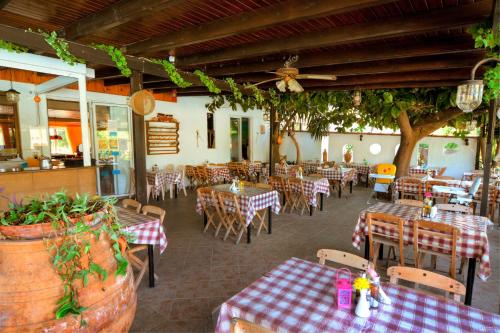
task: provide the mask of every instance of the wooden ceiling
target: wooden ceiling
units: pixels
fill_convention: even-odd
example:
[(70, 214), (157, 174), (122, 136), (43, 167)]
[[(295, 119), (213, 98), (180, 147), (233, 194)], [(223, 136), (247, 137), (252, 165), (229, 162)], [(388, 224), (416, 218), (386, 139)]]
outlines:
[[(273, 77), (269, 72), (281, 67), (289, 56), (299, 54), (298, 67), (301, 73), (333, 74), (339, 78), (334, 82), (309, 80), (300, 81), (306, 90), (367, 89), (386, 87), (452, 86), (467, 78), (474, 63), (485, 55), (483, 51), (474, 49), (472, 38), (466, 32), (467, 26), (484, 21), (492, 17), (494, 1), (450, 0), (225, 0), (90, 0), (46, 0), (42, 1), (22, 0), (0, 0), (0, 23), (14, 27), (28, 29), (56, 30), (67, 39), (84, 44), (103, 43), (119, 46), (129, 55), (160, 57), (176, 56), (176, 67), (185, 70), (202, 69), (215, 78), (233, 77), (238, 82), (259, 82)], [(97, 78), (103, 78), (107, 86), (128, 83), (129, 79), (122, 77), (115, 68), (96, 66)], [(144, 77), (145, 86), (159, 92), (175, 88), (173, 84), (164, 78), (148, 75)], [(208, 94), (201, 86), (177, 90), (179, 95)], [(271, 87), (273, 82), (262, 86)]]

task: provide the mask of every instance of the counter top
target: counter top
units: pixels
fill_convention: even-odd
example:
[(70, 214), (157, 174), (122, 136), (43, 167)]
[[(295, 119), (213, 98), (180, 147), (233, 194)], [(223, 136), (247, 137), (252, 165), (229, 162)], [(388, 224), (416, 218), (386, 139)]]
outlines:
[(63, 166), (53, 166), (52, 168), (48, 169), (41, 169), (38, 167), (30, 167), (22, 169), (19, 171), (0, 171), (0, 176), (3, 174), (14, 174), (25, 173), (30, 172), (28, 173), (41, 172), (45, 172), (54, 171), (79, 169), (92, 168), (97, 168), (94, 166), (77, 166), (73, 167)]

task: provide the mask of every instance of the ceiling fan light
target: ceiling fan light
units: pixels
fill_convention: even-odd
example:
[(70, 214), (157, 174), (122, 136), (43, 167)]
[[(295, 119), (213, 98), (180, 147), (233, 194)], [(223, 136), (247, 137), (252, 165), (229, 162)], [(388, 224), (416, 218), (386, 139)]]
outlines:
[(299, 93), (304, 91), (303, 87), (294, 79), (292, 79), (288, 81), (288, 87), (290, 91), (294, 92)]
[(286, 92), (286, 84), (284, 80), (280, 80), (276, 82), (276, 87), (277, 87), (279, 91), (284, 92)]
[(353, 101), (353, 105), (356, 107), (360, 106), (361, 102), (361, 91), (359, 90), (355, 90), (354, 92)]

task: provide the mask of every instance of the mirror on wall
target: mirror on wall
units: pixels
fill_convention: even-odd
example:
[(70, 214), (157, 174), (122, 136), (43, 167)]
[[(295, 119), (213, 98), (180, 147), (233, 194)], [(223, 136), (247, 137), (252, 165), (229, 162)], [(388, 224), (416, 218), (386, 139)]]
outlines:
[(21, 153), (20, 149), (19, 128), (18, 123), (17, 108), (17, 104), (11, 104), (7, 102), (4, 95), (0, 95), (0, 160), (4, 160), (12, 158)]

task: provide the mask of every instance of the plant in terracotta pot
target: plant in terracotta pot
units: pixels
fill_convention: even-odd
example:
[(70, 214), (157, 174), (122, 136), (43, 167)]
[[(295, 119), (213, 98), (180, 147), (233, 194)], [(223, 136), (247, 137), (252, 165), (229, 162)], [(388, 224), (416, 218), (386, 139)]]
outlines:
[(345, 147), (344, 156), (344, 160), (347, 164), (351, 162), (352, 158), (352, 156), (353, 146), (349, 144), (348, 143)]
[[(32, 199), (23, 204), (14, 201), (9, 203), (8, 209), (0, 214), (0, 256), (4, 261), (0, 268), (0, 311), (3, 319), (0, 323), (0, 331), (12, 327), (17, 331), (61, 331), (65, 329), (94, 332), (103, 331), (127, 331), (135, 314), (136, 300), (131, 269), (125, 256), (127, 241), (130, 237), (119, 225), (114, 205), (115, 199), (77, 195), (70, 197), (65, 192), (59, 192), (41, 199)], [(10, 307), (3, 301), (8, 298), (15, 299)]]

